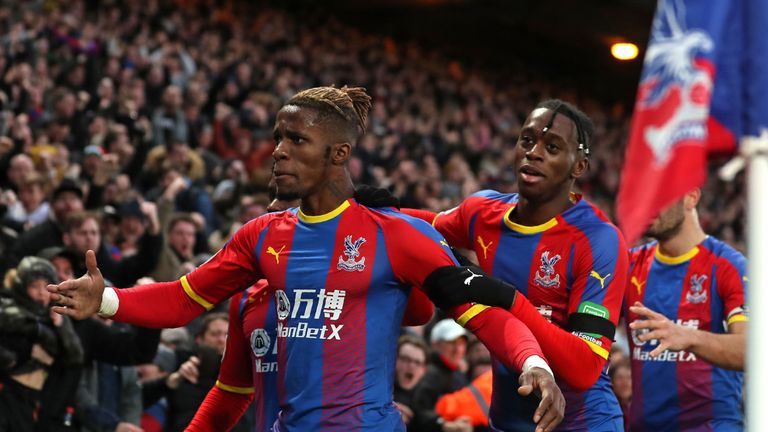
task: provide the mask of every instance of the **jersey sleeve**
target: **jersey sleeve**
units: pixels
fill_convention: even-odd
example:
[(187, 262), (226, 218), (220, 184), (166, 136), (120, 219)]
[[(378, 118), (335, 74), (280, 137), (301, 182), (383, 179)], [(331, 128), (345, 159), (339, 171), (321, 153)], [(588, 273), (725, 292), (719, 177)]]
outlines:
[(261, 228), (265, 227), (269, 214), (248, 223), (236, 233), (227, 245), (208, 261), (178, 281), (157, 283), (139, 286), (133, 288), (116, 290), (120, 305), (113, 318), (118, 321), (146, 327), (157, 328), (179, 327), (185, 325), (195, 317), (237, 292), (243, 290), (260, 278), (261, 273), (254, 252)]
[(402, 208), (400, 211), (405, 214), (423, 220), (431, 225), (435, 219), (438, 214), (434, 212), (427, 210), (407, 208)]
[(458, 265), (445, 239), (433, 228), (424, 221), (408, 217), (408, 219), (392, 218), (388, 224), (382, 227), (389, 259), (396, 278), (402, 283), (422, 289), (422, 285), (427, 276), (438, 268), (451, 265)]
[(263, 277), (255, 251), (259, 236), (272, 215), (268, 214), (252, 221), (245, 225), (233, 235), (232, 239), (208, 261), (187, 275), (181, 278), (185, 291), (190, 297), (207, 309), (240, 291), (244, 290)]
[(241, 317), (239, 312), (241, 302), (247, 292), (241, 292), (232, 297), (229, 308), (229, 324), (225, 350), (218, 376), (216, 387), (228, 392), (244, 394), (253, 394), (254, 390), (252, 374), (252, 364), (248, 350), (249, 342), (245, 337)]
[(217, 387), (213, 387), (206, 396), (185, 431), (190, 432), (203, 432), (226, 431), (231, 429), (238, 421), (254, 398), (253, 394), (241, 394), (224, 391)]
[(470, 249), (474, 248), (470, 236), (470, 223), (474, 215), (480, 208), (484, 199), (476, 193), (467, 198), (458, 206), (454, 208), (437, 214), (431, 223), (447, 240), (451, 246), (459, 248)]
[(746, 274), (747, 262), (744, 256), (734, 250), (730, 249), (717, 260), (716, 267), (716, 272), (717, 290), (718, 294), (723, 301), (724, 314), (728, 326), (737, 322), (744, 322), (748, 320), (747, 312), (745, 306), (745, 299), (748, 280)]
[[(574, 252), (575, 254), (572, 270), (574, 279), (568, 306), (569, 319), (576, 313), (595, 316), (610, 321), (615, 327), (618, 323), (622, 301), (625, 291), (628, 276), (629, 256), (623, 236), (614, 226), (606, 224), (588, 235), (582, 234), (576, 241)], [(598, 355), (607, 360), (612, 342), (611, 338), (577, 328), (572, 328), (573, 333), (582, 339)]]
[(538, 356), (544, 359), (545, 355), (537, 340), (531, 331), (523, 322), (506, 310), (496, 307), (490, 307), (479, 304), (465, 304), (447, 311), (449, 315), (460, 324), (476, 335), (494, 357), (499, 360), (512, 370), (522, 371), (525, 360), (532, 356)]

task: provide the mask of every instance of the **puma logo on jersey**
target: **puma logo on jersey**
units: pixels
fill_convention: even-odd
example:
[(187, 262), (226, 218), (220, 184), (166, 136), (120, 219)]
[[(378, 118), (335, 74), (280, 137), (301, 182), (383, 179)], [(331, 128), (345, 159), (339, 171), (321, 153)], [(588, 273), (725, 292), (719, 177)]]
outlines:
[(603, 290), (605, 287), (605, 280), (611, 276), (610, 272), (605, 277), (601, 277), (599, 273), (598, 273), (594, 270), (592, 270), (589, 275), (600, 281), (601, 287)]
[(487, 253), (488, 249), (493, 243), (492, 241), (490, 242), (486, 245), (482, 237), (478, 235), (477, 240), (479, 244), (483, 250), (483, 255), (484, 259), (487, 259)]
[(636, 276), (632, 276), (631, 281), (631, 282), (636, 288), (639, 296), (640, 295), (642, 294), (642, 288), (645, 283), (645, 281), (641, 282), (638, 280)]
[(277, 251), (271, 246), (268, 247), (267, 252), (269, 254), (274, 256), (276, 260), (276, 263), (279, 264), (279, 258), (285, 247), (285, 245), (284, 245), (279, 249), (281, 250)]
[(466, 285), (470, 285), (472, 280), (477, 277), (482, 277), (482, 275), (476, 274), (474, 274), (470, 269), (466, 269), (470, 272), (471, 276), (467, 277), (464, 281), (465, 286)]

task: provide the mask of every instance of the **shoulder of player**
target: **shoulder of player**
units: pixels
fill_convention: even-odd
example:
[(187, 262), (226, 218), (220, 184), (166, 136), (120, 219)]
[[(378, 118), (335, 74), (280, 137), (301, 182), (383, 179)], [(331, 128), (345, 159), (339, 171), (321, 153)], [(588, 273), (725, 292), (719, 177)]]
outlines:
[(379, 226), (384, 237), (388, 244), (408, 245), (412, 246), (418, 243), (422, 245), (430, 241), (446, 245), (442, 235), (433, 227), (427, 222), (421, 219), (407, 215), (397, 210), (390, 208), (366, 208), (370, 215)]
[(657, 241), (653, 241), (629, 248), (628, 251), (631, 259), (635, 260), (647, 256), (653, 256), (655, 253), (657, 244)]
[(464, 217), (468, 217), (486, 212), (491, 212), (497, 214), (502, 213), (517, 203), (518, 194), (507, 194), (492, 190), (481, 190), (470, 195), (463, 200), (458, 206), (438, 213), (438, 217), (459, 211)]
[(403, 213), (393, 208), (383, 207), (372, 208), (372, 207), (359, 206), (360, 210), (369, 215), (374, 222), (380, 226), (383, 230), (394, 229), (399, 229), (431, 227), (429, 223), (421, 219)]
[(654, 259), (657, 243), (656, 241), (651, 241), (628, 249), (629, 262), (630, 266), (630, 272), (635, 273), (642, 268), (648, 269), (647, 268), (639, 264)]
[(614, 225), (608, 216), (595, 204), (586, 198), (578, 194), (576, 194), (577, 199), (576, 204), (564, 212), (561, 217), (569, 223), (576, 226), (601, 225), (603, 224)]
[(246, 229), (249, 231), (260, 231), (272, 224), (281, 222), (294, 223), (298, 221), (297, 215), (293, 208), (284, 211), (268, 213), (254, 219), (246, 223), (241, 229), (242, 230)]
[(468, 196), (464, 201), (474, 198), (478, 198), (482, 199), (498, 201), (507, 203), (510, 202), (517, 202), (517, 194), (515, 193), (511, 194), (507, 193), (503, 193), (495, 190), (489, 189), (484, 189), (476, 192)]
[(614, 224), (595, 215), (594, 217), (583, 217), (569, 224), (573, 230), (581, 233), (587, 242), (593, 249), (597, 249), (611, 247), (615, 247), (626, 250), (626, 243), (622, 232)]
[(481, 209), (497, 207), (497, 206), (508, 207), (517, 203), (518, 199), (518, 194), (514, 193), (513, 194), (503, 193), (493, 190), (487, 189), (489, 190), (482, 190), (472, 194), (465, 199), (459, 206)]
[(701, 247), (713, 257), (716, 265), (732, 265), (744, 269), (746, 268), (746, 258), (742, 253), (723, 241), (709, 235), (701, 245)]

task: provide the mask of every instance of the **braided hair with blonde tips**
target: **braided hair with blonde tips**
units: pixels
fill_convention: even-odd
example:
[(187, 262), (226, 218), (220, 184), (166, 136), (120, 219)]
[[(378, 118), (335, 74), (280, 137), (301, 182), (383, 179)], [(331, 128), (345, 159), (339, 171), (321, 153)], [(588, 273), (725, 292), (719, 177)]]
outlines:
[(331, 86), (311, 88), (300, 92), (293, 96), (286, 104), (310, 108), (317, 110), (323, 118), (333, 116), (344, 121), (344, 131), (353, 145), (360, 135), (366, 131), (368, 114), (372, 105), (371, 98), (363, 87), (349, 87), (345, 86), (341, 88)]

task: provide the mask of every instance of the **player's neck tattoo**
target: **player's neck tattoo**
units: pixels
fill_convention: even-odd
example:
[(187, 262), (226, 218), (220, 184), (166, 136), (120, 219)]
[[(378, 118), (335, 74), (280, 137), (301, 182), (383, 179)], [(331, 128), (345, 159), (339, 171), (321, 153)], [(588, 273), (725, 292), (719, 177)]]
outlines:
[(341, 200), (345, 200), (353, 196), (354, 192), (354, 188), (350, 182), (346, 179), (338, 178), (340, 179), (332, 179), (326, 183), (326, 187), (334, 197)]

